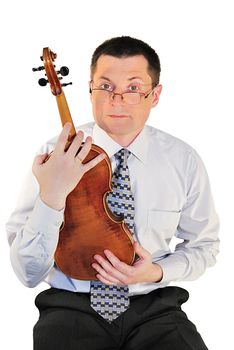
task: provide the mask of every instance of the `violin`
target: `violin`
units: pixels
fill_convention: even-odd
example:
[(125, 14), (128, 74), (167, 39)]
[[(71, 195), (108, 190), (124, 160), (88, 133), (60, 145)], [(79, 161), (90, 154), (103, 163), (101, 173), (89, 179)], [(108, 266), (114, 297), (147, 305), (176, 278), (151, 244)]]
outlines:
[[(98, 280), (96, 276), (96, 272), (91, 265), (94, 261), (93, 256), (97, 253), (105, 258), (104, 249), (108, 249), (114, 253), (119, 259), (127, 264), (132, 265), (135, 259), (135, 252), (133, 246), (134, 240), (131, 232), (128, 227), (124, 222), (123, 216), (115, 215), (109, 208), (106, 200), (108, 193), (112, 191), (111, 183), (112, 175), (112, 171), (110, 159), (104, 150), (93, 143), (89, 153), (82, 163), (85, 164), (103, 152), (107, 156), (93, 168), (86, 172), (72, 192), (67, 196), (64, 214), (64, 221), (60, 229), (58, 242), (54, 257), (55, 263), (60, 270), (69, 277), (81, 280)], [(68, 67), (63, 67), (58, 71), (55, 70), (54, 62), (57, 57), (57, 53), (53, 53), (48, 47), (43, 49), (43, 53), (41, 57), (44, 65), (37, 68), (33, 68), (33, 72), (45, 70), (46, 74), (46, 78), (39, 79), (39, 85), (44, 86), (49, 83), (52, 94), (55, 96), (61, 120), (62, 126), (69, 121), (72, 125), (64, 152), (68, 149), (76, 134), (76, 130), (72, 119), (67, 101), (62, 87), (70, 84), (61, 84), (59, 75), (66, 76), (69, 72)]]

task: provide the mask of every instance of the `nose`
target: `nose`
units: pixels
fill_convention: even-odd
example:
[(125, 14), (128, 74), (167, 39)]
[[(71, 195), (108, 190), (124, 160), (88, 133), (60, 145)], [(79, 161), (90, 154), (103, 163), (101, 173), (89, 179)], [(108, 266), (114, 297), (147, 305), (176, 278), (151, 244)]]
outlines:
[(118, 93), (114, 93), (114, 91), (111, 96), (111, 103), (114, 104), (112, 103), (118, 104), (122, 104), (124, 103), (124, 99), (122, 94)]

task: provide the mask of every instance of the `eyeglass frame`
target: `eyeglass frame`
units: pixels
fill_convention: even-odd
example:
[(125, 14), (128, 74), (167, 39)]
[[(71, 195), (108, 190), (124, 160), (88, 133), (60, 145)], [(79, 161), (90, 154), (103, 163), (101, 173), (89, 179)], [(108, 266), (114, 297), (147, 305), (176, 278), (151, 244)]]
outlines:
[[(89, 90), (89, 91), (91, 95), (93, 90), (98, 91), (105, 91), (109, 93), (109, 99), (111, 99), (111, 97), (114, 102), (114, 98), (113, 98), (115, 95), (119, 95), (121, 96), (121, 100), (124, 101), (124, 99), (123, 95), (127, 93), (130, 94), (139, 94), (140, 96), (140, 102), (136, 104), (132, 104), (135, 105), (140, 104), (141, 100), (141, 96), (142, 98), (144, 95), (144, 99), (148, 98), (149, 96), (154, 90), (157, 87), (158, 83), (153, 83), (151, 84), (155, 85), (152, 90), (145, 94), (145, 93), (137, 91), (138, 92), (130, 92), (116, 93), (113, 91), (109, 91), (104, 89), (98, 88), (92, 88), (91, 90), (91, 86)], [(95, 82), (92, 80), (90, 80), (90, 84)], [(152, 85), (150, 84), (141, 84), (144, 85)]]

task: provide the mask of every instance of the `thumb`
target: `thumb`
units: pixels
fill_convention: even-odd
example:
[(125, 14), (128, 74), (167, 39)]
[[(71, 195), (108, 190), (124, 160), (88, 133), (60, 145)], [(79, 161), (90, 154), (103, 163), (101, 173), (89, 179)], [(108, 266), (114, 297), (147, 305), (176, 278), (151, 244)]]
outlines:
[(37, 169), (39, 165), (43, 164), (43, 163), (47, 157), (48, 155), (48, 153), (44, 153), (44, 154), (37, 155), (34, 159), (32, 167), (33, 171), (35, 171), (36, 167)]
[(42, 154), (41, 154), (35, 157), (34, 162), (35, 165), (40, 165), (44, 162), (48, 155), (48, 153), (44, 153)]
[(148, 258), (149, 254), (149, 252), (142, 247), (136, 240), (134, 243), (134, 247), (135, 251), (139, 257), (144, 259), (147, 258)]

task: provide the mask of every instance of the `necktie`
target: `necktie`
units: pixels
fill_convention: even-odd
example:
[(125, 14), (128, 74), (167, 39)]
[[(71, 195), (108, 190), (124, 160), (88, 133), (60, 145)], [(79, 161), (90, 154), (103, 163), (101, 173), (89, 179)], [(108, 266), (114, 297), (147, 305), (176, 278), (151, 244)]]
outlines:
[[(125, 223), (127, 224), (132, 233), (134, 233), (134, 198), (131, 191), (128, 165), (127, 164), (127, 160), (131, 152), (123, 148), (115, 154), (115, 159), (119, 162), (112, 176), (112, 193), (109, 194), (107, 198), (107, 203), (112, 212), (117, 215), (123, 214)], [(129, 307), (128, 286), (112, 286), (106, 285), (99, 281), (91, 281), (90, 293), (91, 295), (91, 307), (110, 323), (115, 319)]]

